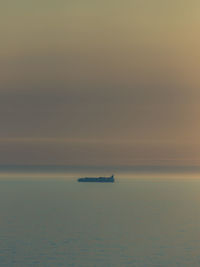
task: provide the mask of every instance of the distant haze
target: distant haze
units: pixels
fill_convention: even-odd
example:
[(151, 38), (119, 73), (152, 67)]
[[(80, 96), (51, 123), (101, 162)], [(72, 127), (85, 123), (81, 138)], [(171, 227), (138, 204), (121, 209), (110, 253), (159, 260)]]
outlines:
[(144, 0), (122, 1), (116, 0), (98, 1), (62, 0), (18, 1), (2, 0), (0, 12), (0, 34), (1, 40), (0, 63), (0, 165), (3, 164), (106, 165), (200, 165), (200, 159), (200, 39), (199, 31), (200, 27), (200, 2), (196, 0), (150, 1)]

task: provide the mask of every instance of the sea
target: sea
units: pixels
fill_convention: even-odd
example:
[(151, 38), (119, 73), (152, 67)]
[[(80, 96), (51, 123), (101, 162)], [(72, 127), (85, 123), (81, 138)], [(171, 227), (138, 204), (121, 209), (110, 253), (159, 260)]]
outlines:
[[(88, 267), (124, 267), (128, 266), (143, 267), (178, 267), (200, 266), (200, 173), (198, 169), (190, 168), (142, 167), (123, 168), (115, 167), (110, 168), (45, 166), (0, 166), (0, 267), (25, 267), (30, 266), (55, 267), (59, 266)], [(110, 175), (115, 174), (116, 183), (78, 183), (77, 178), (87, 176)]]

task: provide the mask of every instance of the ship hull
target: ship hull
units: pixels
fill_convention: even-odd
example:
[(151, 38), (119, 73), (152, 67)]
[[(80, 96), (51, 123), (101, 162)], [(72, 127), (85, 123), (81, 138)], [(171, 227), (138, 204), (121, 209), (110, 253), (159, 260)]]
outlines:
[(102, 177), (94, 178), (96, 177), (92, 178), (87, 177), (85, 178), (80, 178), (76, 181), (81, 182), (91, 182), (106, 183), (114, 183), (114, 177), (108, 177), (110, 178)]

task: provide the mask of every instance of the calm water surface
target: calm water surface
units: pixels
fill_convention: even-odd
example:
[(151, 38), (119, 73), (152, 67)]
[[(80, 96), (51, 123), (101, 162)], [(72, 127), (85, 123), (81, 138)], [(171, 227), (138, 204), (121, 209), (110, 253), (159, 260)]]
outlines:
[(0, 266), (10, 267), (15, 266), (45, 266), (49, 267), (64, 266), (84, 266), (88, 267), (123, 266), (153, 267), (158, 266), (182, 266), (200, 266), (200, 179), (127, 179), (119, 178), (115, 184), (79, 183), (72, 179), (16, 179), (0, 179)]

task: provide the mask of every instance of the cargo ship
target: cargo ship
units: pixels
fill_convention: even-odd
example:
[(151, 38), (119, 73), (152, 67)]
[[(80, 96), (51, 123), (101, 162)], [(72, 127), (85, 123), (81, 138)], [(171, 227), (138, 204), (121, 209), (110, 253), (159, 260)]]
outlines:
[(114, 183), (115, 179), (114, 180), (114, 175), (113, 175), (109, 177), (90, 177), (80, 178), (76, 181), (81, 182), (93, 182), (108, 183)]

